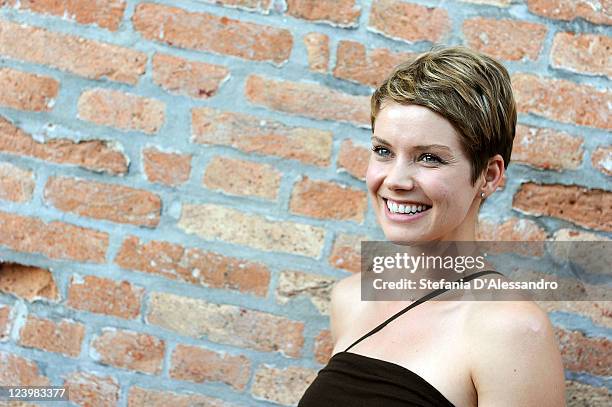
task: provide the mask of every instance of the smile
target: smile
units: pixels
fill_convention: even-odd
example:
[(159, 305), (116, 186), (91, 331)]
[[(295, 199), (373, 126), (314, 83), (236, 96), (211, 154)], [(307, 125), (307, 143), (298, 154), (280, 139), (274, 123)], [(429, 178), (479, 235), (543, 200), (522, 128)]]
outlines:
[(385, 213), (388, 219), (395, 221), (411, 221), (416, 220), (426, 215), (431, 207), (430, 205), (420, 204), (397, 204), (396, 202), (392, 202), (384, 198), (385, 206)]

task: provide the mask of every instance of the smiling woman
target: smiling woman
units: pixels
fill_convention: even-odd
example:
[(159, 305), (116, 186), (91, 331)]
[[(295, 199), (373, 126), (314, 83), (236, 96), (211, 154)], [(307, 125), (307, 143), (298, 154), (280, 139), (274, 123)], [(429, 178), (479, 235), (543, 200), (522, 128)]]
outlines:
[[(450, 287), (439, 289), (407, 305), (403, 302), (361, 301), (360, 275), (356, 274), (337, 283), (332, 290), (330, 323), (334, 344), (333, 355), (300, 400), (299, 407), (340, 406), (441, 406), (484, 407), (521, 406), (556, 407), (565, 405), (564, 376), (560, 355), (547, 314), (531, 301), (436, 301), (443, 296), (461, 291)], [(368, 192), (378, 222), (388, 240), (409, 246), (415, 242), (474, 241), (479, 210), (484, 200), (496, 191), (510, 160), (517, 118), (509, 74), (502, 65), (490, 57), (461, 46), (437, 46), (398, 67), (375, 91), (371, 100), (372, 150), (366, 176)], [(462, 281), (506, 278), (490, 276), (496, 271), (487, 270), (462, 277)], [(397, 318), (412, 309), (404, 318)]]

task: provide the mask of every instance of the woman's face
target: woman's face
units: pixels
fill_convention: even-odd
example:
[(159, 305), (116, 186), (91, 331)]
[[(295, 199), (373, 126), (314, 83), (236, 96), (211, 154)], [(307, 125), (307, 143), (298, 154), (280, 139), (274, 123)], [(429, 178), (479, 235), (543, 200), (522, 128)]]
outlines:
[[(372, 148), (366, 178), (367, 187), (377, 219), (387, 239), (396, 242), (454, 240), (474, 240), (476, 218), (480, 201), (481, 179), (472, 187), (470, 162), (460, 146), (458, 136), (450, 123), (442, 116), (425, 107), (417, 105), (401, 105), (394, 102), (385, 102), (377, 117), (372, 142)], [(387, 206), (387, 201), (403, 205), (411, 212), (416, 209), (414, 214), (391, 213)]]

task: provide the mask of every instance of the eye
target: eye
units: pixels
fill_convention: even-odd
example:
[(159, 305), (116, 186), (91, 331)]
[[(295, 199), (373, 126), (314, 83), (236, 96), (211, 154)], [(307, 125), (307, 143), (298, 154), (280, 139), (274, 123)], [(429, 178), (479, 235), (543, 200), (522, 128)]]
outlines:
[(380, 156), (382, 157), (386, 157), (386, 155), (380, 153), (381, 149), (382, 150), (389, 152), (389, 150), (383, 147), (377, 146), (373, 146), (371, 149), (375, 154)]
[(435, 163), (444, 163), (444, 161), (440, 158), (434, 154), (428, 153), (426, 153), (421, 155), (421, 158), (429, 158), (425, 160), (426, 162)]

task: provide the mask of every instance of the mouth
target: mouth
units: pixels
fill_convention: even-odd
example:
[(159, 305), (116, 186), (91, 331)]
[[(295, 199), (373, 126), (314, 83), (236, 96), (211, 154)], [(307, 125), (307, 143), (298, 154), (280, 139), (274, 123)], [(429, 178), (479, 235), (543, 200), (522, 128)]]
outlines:
[(432, 206), (417, 202), (411, 203), (398, 204), (397, 202), (390, 202), (387, 198), (382, 198), (384, 202), (385, 212), (389, 219), (395, 221), (409, 221), (418, 219), (426, 215)]

